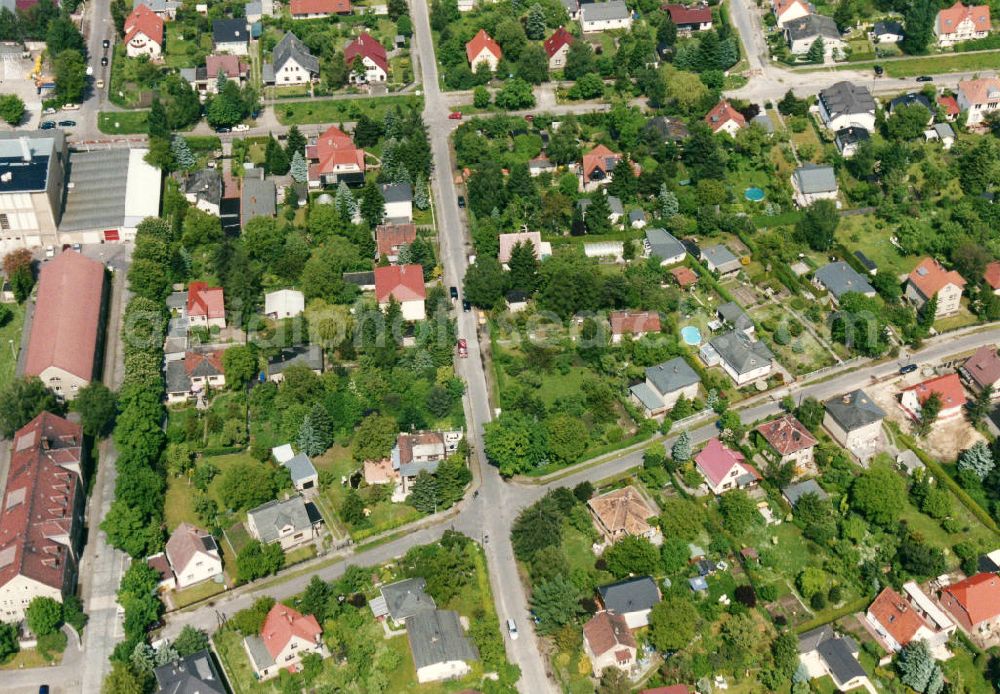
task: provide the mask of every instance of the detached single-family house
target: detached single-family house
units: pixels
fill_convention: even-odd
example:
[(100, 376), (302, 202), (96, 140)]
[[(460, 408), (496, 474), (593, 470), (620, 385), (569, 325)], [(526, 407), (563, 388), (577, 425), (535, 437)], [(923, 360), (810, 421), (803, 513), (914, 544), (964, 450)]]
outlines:
[(143, 5), (147, 6), (152, 11), (166, 21), (175, 19), (177, 10), (183, 5), (177, 0), (133, 0), (133, 8)]
[(560, 26), (553, 34), (544, 41), (543, 46), (547, 54), (549, 70), (556, 70), (564, 68), (569, 49), (575, 39), (564, 27)]
[(902, 41), (905, 36), (905, 32), (902, 22), (891, 20), (876, 21), (869, 35), (875, 44), (898, 43)]
[(401, 480), (401, 494), (404, 498), (411, 490), (413, 484), (421, 472), (435, 474), (441, 462), (458, 450), (458, 446), (463, 437), (463, 431), (435, 431), (405, 432), (398, 435), (396, 444), (390, 452), (390, 458), (395, 477)]
[(265, 293), (265, 308), (264, 312), (267, 317), (277, 320), (295, 317), (301, 314), (304, 310), (304, 296), (301, 291), (289, 289), (282, 289)]
[(426, 593), (426, 580), (421, 577), (415, 577), (384, 585), (380, 589), (380, 596), (371, 600), (370, 607), (376, 619), (381, 620), (388, 616), (395, 625), (404, 625), (406, 620), (422, 612), (436, 610), (436, 605), (432, 597)]
[(848, 45), (843, 39), (835, 21), (828, 16), (816, 14), (810, 14), (803, 17), (786, 22), (783, 27), (786, 42), (792, 54), (798, 56), (806, 56), (816, 41), (822, 39), (824, 62), (830, 62), (844, 56)]
[(966, 112), (966, 123), (970, 126), (980, 126), (985, 120), (987, 115), (1000, 108), (1000, 78), (989, 77), (972, 80), (961, 81), (958, 85), (957, 103), (961, 113)]
[(378, 225), (375, 230), (376, 244), (376, 261), (384, 257), (390, 264), (398, 263), (400, 251), (411, 244), (416, 240), (416, 227), (413, 223), (403, 224), (394, 224), (390, 223)]
[(741, 113), (731, 106), (729, 102), (724, 99), (711, 109), (706, 115), (704, 119), (714, 134), (724, 132), (734, 138), (736, 133), (746, 126), (746, 119)]
[(612, 666), (627, 673), (636, 665), (638, 645), (624, 617), (604, 609), (599, 612), (583, 626), (583, 641), (584, 651), (591, 663), (594, 676), (600, 678), (604, 670)]
[(935, 317), (940, 318), (959, 312), (961, 306), (961, 297), (967, 281), (956, 271), (947, 271), (935, 258), (927, 257), (909, 274), (905, 288), (905, 297), (919, 310), (933, 297), (937, 297)]
[(240, 202), (240, 224), (243, 228), (253, 219), (257, 217), (274, 217), (277, 209), (277, 192), (274, 180), (265, 178), (263, 168), (256, 167), (245, 171), (241, 179)]
[(946, 120), (950, 122), (955, 121), (962, 111), (955, 96), (949, 95), (942, 95), (937, 98), (937, 103), (944, 111)]
[(202, 352), (185, 352), (183, 359), (169, 361), (166, 365), (165, 384), (168, 404), (184, 403), (210, 388), (219, 390), (225, 386), (225, 377), (222, 361), (222, 351)]
[[(385, 48), (367, 32), (363, 32), (344, 49), (344, 57), (350, 71), (349, 78), (352, 83), (382, 83), (387, 81), (389, 70), (388, 56)], [(360, 61), (359, 70), (354, 69), (354, 61)]]
[(419, 684), (464, 677), (471, 671), (471, 663), (480, 659), (477, 648), (465, 634), (458, 613), (453, 610), (420, 610), (406, 620), (407, 636)]
[(851, 266), (842, 260), (828, 264), (816, 271), (813, 277), (813, 284), (827, 291), (834, 306), (838, 305), (843, 296), (850, 292), (860, 293), (868, 297), (876, 297), (876, 291), (864, 276), (860, 274)]
[(757, 426), (755, 431), (767, 444), (765, 456), (782, 465), (790, 463), (794, 465), (796, 476), (816, 471), (813, 453), (818, 441), (806, 427), (791, 413)]
[(330, 655), (321, 640), (322, 630), (314, 615), (305, 615), (281, 603), (276, 603), (269, 611), (259, 634), (253, 634), (244, 638), (244, 648), (249, 658), (255, 675), (258, 680), (264, 681), (276, 676), (283, 670), (297, 671), (303, 655), (314, 652), (324, 658)]
[(859, 650), (855, 641), (848, 636), (840, 637), (836, 635), (830, 625), (825, 625), (799, 635), (799, 659), (810, 679), (830, 677), (838, 691), (849, 691), (862, 687), (872, 694), (878, 693), (858, 659)]
[(913, 641), (923, 640), (929, 642), (936, 636), (934, 631), (917, 610), (913, 609), (909, 602), (891, 587), (886, 587), (876, 598), (869, 607), (865, 617), (889, 652), (897, 652)]
[(930, 114), (927, 124), (929, 126), (933, 121), (933, 116), (936, 110), (930, 101), (924, 94), (916, 92), (909, 92), (889, 100), (888, 109), (889, 116), (895, 113), (897, 109), (903, 106), (909, 106), (918, 105), (922, 106), (928, 110)]
[(685, 246), (676, 238), (664, 229), (660, 228), (646, 228), (645, 235), (644, 254), (648, 257), (656, 257), (660, 259), (660, 266), (674, 265), (683, 261), (687, 252)]
[(582, 187), (585, 192), (596, 190), (599, 186), (606, 185), (610, 180), (610, 176), (616, 165), (622, 160), (622, 155), (609, 149), (603, 145), (597, 145), (589, 152), (582, 155), (581, 178)]
[(626, 536), (645, 537), (655, 544), (662, 542), (662, 536), (658, 527), (649, 523), (649, 519), (654, 518), (657, 514), (635, 487), (630, 485), (590, 499), (587, 504), (598, 529), (609, 544), (616, 542)]
[(578, 21), (580, 14), (580, 0), (560, 0), (560, 4), (564, 7), (571, 21)]
[(635, 629), (648, 626), (649, 622), (649, 615), (654, 605), (661, 601), (661, 594), (655, 580), (647, 576), (631, 578), (598, 588), (599, 600), (603, 609), (624, 617), (627, 625), (630, 629)]
[(165, 33), (164, 20), (144, 4), (138, 4), (124, 21), (124, 40), (127, 56), (133, 58), (141, 56), (148, 56), (150, 60), (157, 60), (162, 55)]
[(699, 354), (707, 366), (721, 366), (739, 387), (768, 376), (772, 372), (774, 355), (763, 342), (753, 340), (741, 331), (734, 330), (719, 335), (701, 347)]
[(293, 19), (313, 19), (330, 17), (336, 15), (349, 15), (353, 12), (350, 0), (290, 0), (289, 9)]
[(736, 303), (731, 301), (719, 305), (716, 310), (716, 316), (723, 323), (732, 329), (743, 333), (749, 337), (753, 337), (755, 333), (755, 326), (750, 316)]
[(742, 265), (739, 258), (723, 244), (719, 244), (701, 249), (700, 259), (711, 272), (718, 273), (719, 279), (724, 280), (728, 279), (737, 275), (742, 268)]
[(466, 44), (466, 54), (471, 69), (474, 73), (480, 64), (485, 64), (491, 72), (495, 72), (503, 55), (501, 47), (483, 28)]
[(835, 172), (833, 166), (808, 163), (796, 169), (791, 176), (791, 180), (796, 204), (801, 207), (806, 207), (819, 200), (837, 200), (839, 191)]
[(645, 369), (646, 380), (630, 387), (630, 394), (632, 401), (643, 409), (646, 417), (655, 417), (663, 414), (673, 407), (682, 395), (689, 401), (697, 397), (700, 377), (683, 357), (677, 357), (666, 362)]
[(218, 74), (223, 74), (227, 80), (233, 81), (242, 87), (249, 77), (250, 67), (248, 63), (242, 61), (238, 56), (225, 54), (212, 54), (205, 57), (205, 66), (193, 68), (181, 68), (180, 73), (203, 98), (207, 95), (218, 93)]
[(298, 345), (283, 349), (276, 355), (268, 359), (266, 370), (266, 376), (269, 381), (280, 384), (284, 379), (285, 371), (291, 367), (298, 366), (304, 366), (317, 375), (322, 374), (324, 369), (324, 355), (321, 346), (316, 344)]
[(934, 141), (940, 142), (943, 149), (949, 151), (954, 144), (956, 139), (955, 131), (949, 123), (934, 123), (931, 127), (924, 131), (925, 140), (929, 142)]
[(943, 607), (953, 616), (966, 632), (973, 636), (993, 637), (1000, 628), (1000, 576), (995, 573), (980, 573), (947, 587), (941, 591), (940, 600)]
[(519, 244), (529, 245), (533, 247), (536, 260), (540, 261), (552, 255), (552, 248), (551, 243), (542, 241), (540, 232), (520, 232), (514, 233), (500, 234), (498, 238), (499, 244), (498, 259), (502, 266), (507, 270), (514, 248)]
[(413, 186), (409, 183), (403, 182), (401, 183), (393, 183), (381, 184), (380, 188), (384, 202), (384, 220), (390, 223), (411, 223), (413, 219)]
[(212, 28), (213, 52), (244, 56), (249, 54), (249, 43), (250, 33), (245, 18), (227, 19), (213, 19)]
[(983, 279), (994, 294), (1000, 296), (1000, 261), (993, 261), (987, 265), (984, 272)]
[(196, 281), (189, 284), (188, 290), (186, 311), (189, 327), (210, 327), (226, 328), (224, 292), (221, 287), (209, 287), (206, 282)]
[(698, 276), (693, 270), (685, 266), (670, 269), (670, 274), (677, 286), (682, 289), (687, 289), (697, 284)]
[(165, 546), (165, 554), (175, 578), (177, 590), (220, 576), (223, 570), (220, 550), (212, 535), (188, 523), (182, 523), (172, 533)]
[(761, 478), (759, 472), (751, 465), (747, 463), (741, 452), (727, 448), (717, 437), (713, 437), (699, 453), (695, 456), (694, 461), (698, 472), (704, 477), (711, 492), (716, 495), (720, 495), (728, 491), (745, 488), (756, 485)]
[(426, 292), (423, 275), (423, 266), (416, 264), (409, 265), (385, 266), (375, 268), (375, 293), (380, 309), (384, 311), (388, 308), (391, 299), (395, 299), (400, 305), (403, 319), (409, 321), (423, 320), (426, 316), (425, 311), (425, 304)]
[(305, 454), (301, 452), (280, 463), (282, 466), (289, 470), (290, 475), (294, 488), (299, 491), (304, 491), (316, 488), (318, 484), (318, 474), (309, 457)]
[(853, 156), (861, 145), (871, 137), (869, 131), (863, 128), (857, 127), (848, 127), (840, 130), (836, 131), (834, 140), (837, 148), (841, 155), (845, 158), (849, 158)]
[(667, 4), (661, 8), (669, 13), (671, 20), (676, 27), (679, 34), (690, 34), (694, 32), (711, 30), (713, 26), (712, 10), (707, 4), (687, 6), (680, 4)]
[(186, 200), (198, 209), (215, 216), (220, 216), (220, 207), (223, 196), (223, 176), (218, 170), (205, 168), (188, 174), (181, 183), (181, 188)]
[(227, 694), (228, 690), (225, 679), (217, 666), (211, 650), (205, 649), (154, 668), (153, 673), (157, 685), (156, 694)]
[(551, 173), (556, 171), (557, 169), (556, 165), (543, 153), (538, 156), (528, 161), (529, 174), (533, 177), (537, 177), (543, 173)]
[(317, 537), (321, 518), (312, 518), (302, 496), (295, 496), (283, 501), (273, 500), (247, 512), (246, 526), (249, 533), (253, 538), (265, 544), (278, 543), (286, 551), (307, 543)]
[(782, 489), (782, 495), (791, 507), (794, 509), (797, 504), (802, 497), (808, 494), (813, 494), (821, 500), (825, 500), (830, 497), (819, 485), (814, 479), (809, 479), (803, 481), (791, 484)]
[(945, 375), (936, 377), (907, 388), (903, 390), (900, 399), (901, 406), (913, 419), (919, 420), (923, 404), (935, 393), (940, 400), (941, 408), (937, 417), (938, 421), (960, 416), (967, 401), (964, 389), (957, 373), (950, 373)]
[(939, 11), (934, 24), (934, 33), (940, 47), (950, 47), (960, 42), (985, 38), (989, 35), (991, 28), (990, 8), (987, 4), (970, 6), (963, 5), (961, 0), (957, 0), (951, 7)]
[(863, 460), (871, 456), (880, 445), (882, 438), (882, 422), (886, 416), (884, 411), (861, 389), (836, 397), (825, 402), (824, 426), (838, 444)]
[(272, 61), (274, 78), (273, 83), (277, 86), (307, 84), (319, 77), (319, 59), (312, 54), (308, 47), (291, 32), (287, 32), (276, 45), (272, 52)]
[(309, 187), (318, 187), (328, 185), (336, 185), (343, 182), (349, 185), (359, 185), (364, 182), (366, 167), (364, 150), (356, 147), (350, 137), (335, 126), (331, 126), (316, 139), (315, 144), (306, 147), (306, 158), (310, 161), (309, 178)]
[(580, 20), (582, 31), (586, 33), (591, 33), (619, 29), (631, 29), (633, 19), (631, 11), (623, 0), (608, 0), (604, 2), (580, 3)]
[(812, 12), (810, 5), (804, 0), (772, 0), (772, 8), (778, 28), (783, 28), (786, 23), (799, 19), (808, 15)]
[(648, 334), (660, 332), (661, 326), (659, 313), (652, 311), (614, 311), (609, 314), (609, 321), (611, 329), (611, 340), (613, 344), (620, 343), (624, 335), (629, 335), (636, 339), (640, 338)]
[(866, 87), (853, 84), (847, 81), (840, 81), (819, 92), (819, 112), (824, 125), (834, 132), (850, 127), (860, 127), (871, 133), (875, 130), (876, 103), (871, 93)]
[(993, 398), (1000, 398), (1000, 358), (996, 345), (983, 345), (960, 367), (959, 372), (966, 384), (975, 392), (980, 392), (988, 387), (992, 389)]

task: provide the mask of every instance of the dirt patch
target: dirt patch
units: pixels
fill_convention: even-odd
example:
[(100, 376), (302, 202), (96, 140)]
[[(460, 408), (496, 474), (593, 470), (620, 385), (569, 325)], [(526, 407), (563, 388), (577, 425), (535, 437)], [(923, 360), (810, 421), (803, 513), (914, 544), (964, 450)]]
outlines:
[(730, 292), (738, 303), (745, 308), (749, 308), (759, 303), (759, 294), (751, 287), (743, 284), (729, 288)]
[(798, 598), (793, 594), (789, 593), (767, 606), (767, 610), (773, 619), (779, 616), (784, 618), (789, 626), (793, 628), (809, 620), (813, 616), (810, 612)]

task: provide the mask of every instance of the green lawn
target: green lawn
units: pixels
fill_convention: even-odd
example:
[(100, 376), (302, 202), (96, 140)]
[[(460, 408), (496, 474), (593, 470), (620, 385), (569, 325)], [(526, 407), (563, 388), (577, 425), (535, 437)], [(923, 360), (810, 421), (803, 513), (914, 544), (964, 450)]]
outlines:
[[(925, 74), (938, 74), (996, 69), (1000, 66), (1000, 52), (944, 54), (888, 60), (882, 63), (886, 76), (897, 78), (912, 77)], [(839, 70), (856, 70), (864, 67), (861, 63), (853, 61), (848, 63), (839, 65), (833, 68)], [(871, 64), (876, 64), (878, 60), (870, 60)]]
[[(805, 329), (798, 337), (792, 337), (791, 343), (787, 345), (780, 345), (774, 342), (773, 336), (766, 333), (762, 329), (762, 337), (767, 337), (769, 346), (777, 355), (778, 361), (796, 375), (804, 374), (834, 364), (834, 360), (827, 349)], [(781, 306), (766, 305), (752, 309), (749, 313), (758, 323), (764, 320), (773, 321), (780, 326), (794, 317), (786, 313)]]
[(99, 113), (98, 126), (102, 133), (107, 134), (143, 134), (147, 132), (148, 111), (142, 110), (138, 111), (127, 111), (103, 112)]
[(414, 96), (390, 96), (388, 97), (360, 97), (356, 99), (342, 99), (316, 100), (274, 105), (275, 112), (280, 123), (284, 125), (326, 123), (337, 123), (356, 120), (363, 114), (380, 121), (389, 109), (393, 109), (398, 105), (407, 110), (421, 110), (423, 106), (423, 98)]
[(171, 597), (172, 602), (176, 608), (181, 608), (218, 594), (224, 592), (226, 586), (212, 581), (206, 581), (201, 583), (179, 591), (175, 591)]
[(879, 272), (888, 272), (896, 276), (908, 274), (919, 260), (916, 256), (907, 256), (888, 241), (894, 232), (875, 219), (873, 215), (858, 215), (841, 218), (836, 235), (838, 240), (850, 251), (860, 250), (878, 266)]
[(970, 694), (991, 694), (995, 691), (992, 685), (988, 682), (982, 669), (975, 664), (973, 654), (960, 645), (954, 649), (954, 657), (941, 663), (942, 668), (948, 680), (953, 682), (957, 679), (961, 681), (964, 691)]
[(212, 52), (212, 43), (210, 34), (198, 35), (197, 31), (182, 23), (174, 21), (166, 23), (166, 40), (164, 60), (164, 64), (171, 68), (186, 68), (197, 67), (203, 64), (205, 55)]
[(62, 659), (62, 654), (54, 654), (54, 660), (47, 660), (36, 648), (21, 650), (9, 659), (0, 663), (0, 670), (17, 670), (29, 668), (40, 668), (52, 665), (58, 665)]
[(14, 378), (16, 367), (16, 355), (19, 350), (24, 320), (24, 306), (17, 304), (5, 304), (11, 309), (12, 313), (10, 320), (0, 328), (0, 389)]
[(194, 489), (187, 479), (168, 475), (165, 502), (165, 519), (168, 533), (185, 521), (199, 526), (202, 521), (195, 512), (193, 506), (193, 493)]

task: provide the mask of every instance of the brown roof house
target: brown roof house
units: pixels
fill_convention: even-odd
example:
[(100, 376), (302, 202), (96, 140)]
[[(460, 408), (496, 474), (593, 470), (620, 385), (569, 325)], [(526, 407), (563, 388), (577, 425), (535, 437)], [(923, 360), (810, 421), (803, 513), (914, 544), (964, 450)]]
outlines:
[(980, 573), (942, 589), (940, 597), (941, 604), (971, 636), (987, 639), (996, 637), (1000, 629), (1000, 575), (993, 573)]
[(626, 536), (634, 536), (645, 537), (656, 544), (662, 543), (662, 536), (658, 527), (649, 523), (649, 519), (657, 516), (657, 511), (651, 507), (634, 486), (629, 485), (590, 499), (588, 505), (597, 526), (608, 543), (614, 543)]
[(957, 271), (946, 271), (936, 259), (927, 257), (908, 276), (905, 288), (905, 296), (919, 311), (931, 297), (937, 296), (937, 303), (935, 317), (939, 318), (956, 313), (961, 309), (960, 301), (966, 281)]
[(189, 523), (182, 523), (174, 531), (167, 542), (163, 555), (166, 559), (173, 575), (175, 587), (180, 589), (221, 576), (223, 569), (220, 550), (213, 536)]
[(638, 645), (623, 616), (606, 610), (598, 613), (583, 626), (584, 651), (590, 660), (594, 676), (599, 678), (607, 667), (615, 667), (625, 672), (631, 671), (636, 666)]
[(73, 251), (65, 251), (43, 265), (40, 275), (25, 364), (25, 375), (36, 376), (60, 398), (73, 399), (79, 389), (87, 385), (95, 376), (101, 360), (100, 330), (104, 317), (105, 272), (103, 264)]
[[(884, 647), (891, 652), (897, 652), (912, 641), (923, 640), (934, 646), (942, 646), (954, 630), (954, 626), (949, 630), (938, 630), (933, 621), (926, 620), (921, 609), (922, 601), (914, 603), (909, 595), (905, 598), (890, 587), (886, 587), (867, 609), (866, 618), (875, 631)], [(904, 588), (904, 592), (919, 591), (919, 587), (914, 583), (908, 583)], [(921, 593), (924, 599), (930, 604), (929, 598)], [(931, 603), (933, 610), (941, 612)], [(943, 614), (941, 618), (947, 619)]]
[(620, 343), (624, 335), (631, 335), (635, 340), (651, 333), (658, 333), (661, 328), (660, 315), (654, 311), (614, 311), (609, 314), (609, 320), (611, 328), (611, 341), (615, 344)]
[(773, 462), (783, 464), (794, 463), (796, 476), (817, 473), (813, 453), (817, 440), (797, 418), (790, 414), (783, 416), (759, 426), (755, 431), (766, 444), (764, 455)]
[(984, 345), (977, 349), (975, 353), (960, 367), (959, 374), (969, 387), (975, 392), (979, 392), (988, 387), (992, 388), (993, 399), (1000, 397), (1000, 358), (995, 345)]
[(403, 499), (408, 495), (418, 475), (423, 471), (433, 475), (441, 462), (458, 450), (458, 446), (463, 437), (463, 431), (442, 431), (406, 432), (399, 434), (396, 444), (389, 455), (394, 476), (401, 480), (400, 494)]

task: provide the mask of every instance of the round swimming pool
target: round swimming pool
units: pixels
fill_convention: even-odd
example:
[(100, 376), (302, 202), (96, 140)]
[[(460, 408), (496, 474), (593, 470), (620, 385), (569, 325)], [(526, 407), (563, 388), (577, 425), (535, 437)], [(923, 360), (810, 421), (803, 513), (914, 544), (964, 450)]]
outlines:
[(746, 189), (744, 194), (746, 199), (753, 202), (761, 202), (765, 197), (765, 191), (758, 187), (750, 187)]
[(693, 326), (685, 326), (680, 330), (681, 336), (686, 345), (696, 346), (701, 343), (701, 333), (699, 327), (691, 325)]

